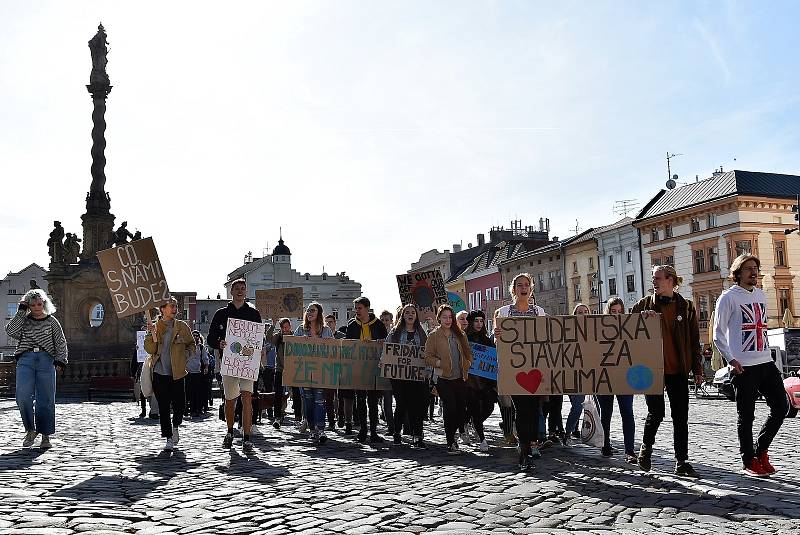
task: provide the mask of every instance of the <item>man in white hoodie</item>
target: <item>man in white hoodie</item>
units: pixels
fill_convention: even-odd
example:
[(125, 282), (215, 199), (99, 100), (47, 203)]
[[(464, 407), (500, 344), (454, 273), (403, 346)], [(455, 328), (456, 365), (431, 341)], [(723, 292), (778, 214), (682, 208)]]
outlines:
[[(756, 287), (761, 262), (755, 255), (744, 254), (735, 258), (730, 268), (730, 275), (736, 284), (732, 286), (722, 294), (716, 304), (714, 327), (714, 342), (724, 359), (732, 368), (732, 378), (738, 415), (737, 428), (741, 454), (745, 473), (752, 476), (764, 477), (773, 474), (777, 470), (769, 463), (768, 448), (781, 426), (788, 408), (781, 375), (771, 358), (767, 335), (766, 299), (763, 291)], [(757, 443), (753, 445), (753, 426), (755, 405), (759, 392), (763, 395), (770, 409), (770, 413), (758, 434)]]

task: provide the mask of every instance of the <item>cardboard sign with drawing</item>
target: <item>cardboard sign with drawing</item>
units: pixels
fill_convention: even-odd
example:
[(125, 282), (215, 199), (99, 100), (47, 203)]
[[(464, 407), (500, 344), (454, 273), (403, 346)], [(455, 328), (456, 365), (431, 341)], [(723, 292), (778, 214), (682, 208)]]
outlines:
[(221, 375), (253, 380), (257, 380), (260, 368), (262, 348), (265, 334), (265, 325), (262, 323), (233, 318), (229, 318), (225, 338), (226, 344), (222, 355), (220, 373)]
[(412, 303), (416, 305), (420, 316), (420, 321), (425, 321), (435, 317), (437, 308), (443, 304), (448, 304), (448, 298), (441, 272), (436, 270), (396, 275), (400, 298), (402, 305)]

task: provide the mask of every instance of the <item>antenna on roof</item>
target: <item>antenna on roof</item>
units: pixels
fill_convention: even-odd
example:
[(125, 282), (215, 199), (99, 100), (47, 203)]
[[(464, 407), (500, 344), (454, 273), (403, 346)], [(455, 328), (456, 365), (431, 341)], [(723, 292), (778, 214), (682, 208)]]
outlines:
[(682, 156), (682, 153), (671, 153), (667, 150), (666, 157), (668, 172), (668, 179), (666, 183), (666, 187), (671, 190), (675, 188), (677, 183), (677, 175), (672, 175), (671, 170), (671, 159), (678, 156)]
[(639, 204), (637, 199), (627, 199), (615, 201), (614, 205), (612, 209), (614, 213), (627, 218), (628, 212), (635, 210)]
[(576, 235), (580, 232), (580, 228), (577, 218), (575, 221), (575, 228), (569, 230), (574, 230), (574, 231)]

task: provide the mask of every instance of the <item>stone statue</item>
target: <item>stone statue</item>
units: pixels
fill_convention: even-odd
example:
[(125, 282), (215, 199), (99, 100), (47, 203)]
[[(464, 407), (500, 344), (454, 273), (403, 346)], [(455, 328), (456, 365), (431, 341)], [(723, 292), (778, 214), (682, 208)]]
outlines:
[(64, 261), (64, 246), (63, 241), (65, 234), (60, 221), (54, 221), (54, 227), (49, 236), (47, 243), (52, 264), (62, 264)]
[(78, 259), (80, 255), (80, 243), (82, 240), (72, 233), (67, 233), (66, 238), (63, 245), (64, 249), (64, 262), (67, 264), (73, 264), (78, 263)]
[(112, 233), (112, 246), (117, 246), (122, 245), (128, 243), (128, 239), (134, 237), (127, 228), (127, 221), (124, 221), (117, 230)]
[(142, 239), (142, 235), (141, 231), (137, 230), (134, 234), (132, 238), (132, 241), (137, 241)]
[(30, 279), (29, 283), (30, 287), (30, 289), (40, 289), (36, 280), (34, 279)]
[(92, 70), (90, 76), (90, 85), (110, 85), (110, 80), (106, 71), (108, 47), (107, 36), (101, 23), (98, 27), (98, 31), (94, 37), (88, 42), (92, 58)]

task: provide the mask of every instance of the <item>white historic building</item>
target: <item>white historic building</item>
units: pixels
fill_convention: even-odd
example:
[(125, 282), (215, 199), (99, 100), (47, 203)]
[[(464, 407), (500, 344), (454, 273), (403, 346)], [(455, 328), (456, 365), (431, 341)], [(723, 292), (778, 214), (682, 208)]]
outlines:
[(232, 281), (243, 277), (247, 282), (249, 300), (254, 303), (257, 290), (299, 287), (303, 288), (304, 307), (316, 300), (323, 306), (325, 314), (332, 313), (336, 316), (338, 325), (343, 326), (353, 315), (353, 300), (361, 295), (361, 284), (350, 279), (344, 272), (332, 274), (325, 273), (314, 275), (293, 270), (291, 264), (291, 253), (281, 237), (272, 254), (261, 258), (245, 257), (245, 264), (228, 274), (225, 285), (228, 298), (230, 298), (230, 288)]
[(629, 217), (625, 218), (599, 231), (596, 236), (598, 250), (600, 277), (602, 282), (601, 289), (603, 301), (613, 297), (618, 297), (623, 299), (627, 310), (645, 294), (642, 277), (640, 248), (637, 230), (632, 224), (633, 219)]
[[(0, 281), (0, 301), (4, 315), (3, 326), (17, 313), (19, 300), (31, 288), (30, 281), (34, 281), (38, 287), (47, 291), (47, 281), (43, 278), (47, 271), (36, 263), (32, 263), (20, 271), (8, 273), (6, 277)], [(9, 339), (4, 329), (0, 329), (0, 353), (5, 356), (13, 353), (16, 343), (13, 339)]]

